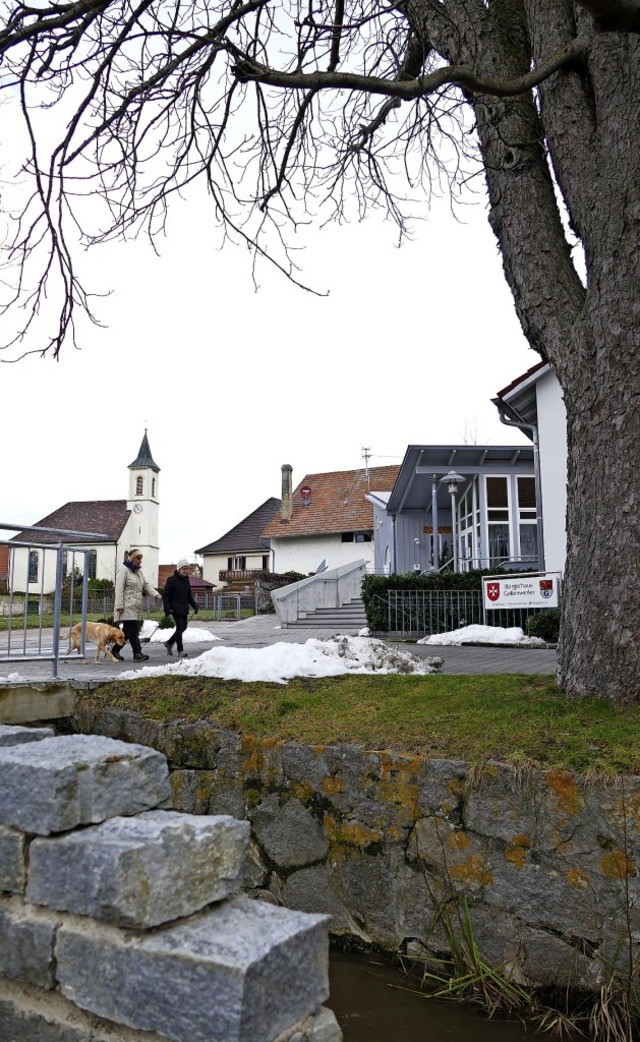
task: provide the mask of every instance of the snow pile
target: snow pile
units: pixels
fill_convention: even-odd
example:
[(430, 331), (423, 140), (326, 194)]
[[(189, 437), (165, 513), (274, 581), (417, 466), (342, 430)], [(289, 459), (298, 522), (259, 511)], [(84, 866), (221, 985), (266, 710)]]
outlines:
[[(168, 641), (175, 631), (175, 628), (166, 628), (160, 629), (155, 622), (148, 620), (144, 620), (142, 628), (140, 632), (140, 639), (152, 643), (164, 642)], [(188, 626), (183, 635), (183, 643), (210, 643), (222, 639), (205, 629), (198, 629), (191, 626)]]
[(423, 638), (417, 641), (418, 644), (429, 645), (460, 645), (471, 643), (506, 645), (539, 646), (546, 644), (541, 638), (526, 636), (520, 627), (503, 628), (494, 626), (470, 625), (456, 630)]
[(0, 677), (0, 684), (8, 684), (29, 683), (27, 678), (18, 673), (12, 673), (5, 677)]
[(370, 674), (427, 674), (435, 672), (441, 664), (440, 660), (421, 659), (405, 651), (389, 647), (383, 641), (362, 637), (340, 636), (328, 640), (310, 639), (303, 644), (281, 642), (262, 648), (213, 648), (194, 658), (181, 659), (174, 663), (160, 667), (146, 667), (121, 673), (119, 679), (127, 679), (176, 674), (183, 676), (203, 676), (224, 679), (236, 679), (248, 682), (267, 681), (285, 684), (292, 677), (322, 677), (343, 675), (347, 673)]

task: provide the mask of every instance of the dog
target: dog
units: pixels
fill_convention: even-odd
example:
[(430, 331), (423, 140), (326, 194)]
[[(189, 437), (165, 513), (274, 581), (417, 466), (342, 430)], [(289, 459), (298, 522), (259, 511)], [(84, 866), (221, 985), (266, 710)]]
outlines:
[[(101, 653), (115, 662), (119, 661), (108, 646), (115, 643), (123, 648), (127, 638), (122, 630), (106, 623), (86, 622), (85, 627), (85, 641), (97, 644), (95, 662), (99, 663), (99, 657)], [(81, 655), (81, 643), (82, 623), (77, 623), (66, 636), (70, 637), (74, 649)]]

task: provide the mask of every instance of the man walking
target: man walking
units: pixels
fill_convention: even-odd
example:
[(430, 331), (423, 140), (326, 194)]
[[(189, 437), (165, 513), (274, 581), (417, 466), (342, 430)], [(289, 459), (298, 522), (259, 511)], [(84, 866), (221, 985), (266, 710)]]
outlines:
[(186, 559), (180, 559), (175, 571), (166, 582), (163, 594), (163, 602), (165, 614), (174, 618), (175, 624), (175, 632), (164, 644), (168, 654), (173, 655), (174, 644), (180, 657), (186, 657), (187, 653), (183, 651), (182, 637), (187, 625), (189, 606), (193, 609), (194, 613), (198, 613), (198, 606), (192, 595), (189, 577), (189, 566)]

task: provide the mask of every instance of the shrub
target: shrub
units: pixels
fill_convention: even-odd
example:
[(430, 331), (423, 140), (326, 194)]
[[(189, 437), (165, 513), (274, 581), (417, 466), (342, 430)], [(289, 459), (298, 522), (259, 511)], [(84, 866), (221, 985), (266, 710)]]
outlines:
[(557, 643), (559, 637), (560, 615), (560, 609), (545, 609), (534, 614), (530, 615), (527, 621), (527, 632), (529, 636), (537, 637), (550, 643)]

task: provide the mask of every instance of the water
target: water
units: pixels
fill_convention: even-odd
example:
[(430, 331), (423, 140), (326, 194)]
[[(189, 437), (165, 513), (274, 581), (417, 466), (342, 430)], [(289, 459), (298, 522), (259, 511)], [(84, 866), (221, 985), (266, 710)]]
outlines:
[(333, 1010), (342, 1030), (345, 1042), (464, 1042), (533, 1042), (544, 1037), (536, 1034), (518, 1021), (488, 1020), (468, 1007), (452, 1002), (425, 998), (407, 989), (403, 975), (395, 968), (369, 956), (332, 952), (330, 960), (330, 998), (325, 1004)]

